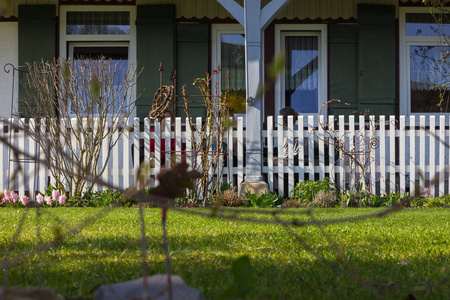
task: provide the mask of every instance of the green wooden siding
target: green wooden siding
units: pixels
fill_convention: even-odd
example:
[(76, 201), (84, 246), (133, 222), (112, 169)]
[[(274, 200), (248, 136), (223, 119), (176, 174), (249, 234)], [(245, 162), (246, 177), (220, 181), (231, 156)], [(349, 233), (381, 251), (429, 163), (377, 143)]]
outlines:
[[(395, 7), (387, 5), (358, 5), (358, 24), (349, 25), (339, 24), (330, 25), (330, 99), (341, 99), (343, 103), (330, 105), (330, 113), (334, 115), (348, 114), (391, 115), (396, 113), (396, 69), (395, 22)], [(342, 104), (347, 102), (349, 105)]]
[(144, 68), (138, 79), (137, 87), (137, 91), (140, 97), (136, 102), (137, 110), (136, 116), (142, 118), (147, 117), (151, 107), (154, 95), (160, 85), (160, 78), (159, 67), (162, 62), (164, 70), (163, 84), (168, 85), (172, 84), (172, 79), (175, 63), (175, 34), (176, 30), (175, 19), (175, 5), (137, 5), (137, 64), (139, 69)]
[[(56, 42), (56, 5), (19, 5), (19, 18), (18, 22), (19, 38), (19, 66), (25, 66), (29, 63), (44, 61), (52, 62), (55, 56)], [(19, 72), (19, 111), (22, 116), (27, 116), (26, 110), (31, 108), (26, 108), (21, 100), (25, 95), (25, 85), (26, 77), (24, 72)]]
[[(209, 24), (177, 24), (177, 94), (182, 96), (182, 88), (186, 83), (186, 95), (199, 95), (200, 91), (193, 84), (195, 78), (205, 78), (206, 74), (205, 71), (209, 70)], [(206, 117), (206, 111), (203, 103), (204, 99), (200, 97), (188, 97), (189, 105), (189, 112), (192, 117)], [(183, 97), (177, 97), (177, 116), (185, 117), (183, 105)]]

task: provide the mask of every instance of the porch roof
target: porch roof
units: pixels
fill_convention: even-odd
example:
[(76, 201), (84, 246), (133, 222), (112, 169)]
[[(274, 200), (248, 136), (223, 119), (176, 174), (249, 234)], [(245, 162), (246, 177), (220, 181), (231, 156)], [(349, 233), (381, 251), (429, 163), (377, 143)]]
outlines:
[[(59, 0), (0, 0), (0, 15), (7, 19), (10, 18), (18, 17), (18, 4), (42, 4), (77, 3), (83, 4), (84, 2), (92, 4), (92, 2), (101, 4), (106, 3), (135, 3), (139, 5), (144, 4), (176, 4), (176, 18), (201, 19), (205, 18), (212, 19), (216, 18), (223, 19), (232, 17), (217, 1), (211, 0)], [(296, 18), (303, 19), (335, 19), (339, 18), (346, 19), (357, 18), (357, 4), (362, 3), (366, 3), (386, 5), (396, 5), (398, 8), (399, 0), (373, 0), (371, 1), (363, 0), (293, 0), (277, 17), (277, 19), (292, 19)], [(401, 3), (420, 3), (422, 0), (400, 0)], [(271, 0), (263, 0), (263, 6)], [(244, 0), (235, 0), (242, 5)]]

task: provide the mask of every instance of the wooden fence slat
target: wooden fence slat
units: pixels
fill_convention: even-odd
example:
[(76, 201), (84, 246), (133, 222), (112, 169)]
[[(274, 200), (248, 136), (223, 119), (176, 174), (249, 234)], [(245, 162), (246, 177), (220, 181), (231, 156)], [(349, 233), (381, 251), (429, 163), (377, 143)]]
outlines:
[(354, 160), (359, 158), (356, 152), (356, 147), (355, 142), (356, 144), (355, 127), (355, 116), (351, 115), (350, 117), (349, 115), (349, 144), (348, 148), (350, 155), (351, 157), (352, 155), (351, 161), (349, 158), (349, 162), (350, 164), (348, 169), (349, 171), (349, 188), (352, 189), (355, 187), (356, 182), (356, 178), (358, 170), (357, 166)]
[(425, 184), (426, 173), (425, 168), (425, 135), (426, 131), (425, 128), (425, 123), (426, 121), (425, 116), (421, 115), (420, 118), (420, 131), (419, 146), (420, 144), (419, 150), (420, 164), (419, 162), (420, 168), (419, 170), (421, 175), (420, 178), (420, 183), (419, 187), (421, 192), (421, 194), (423, 194), (422, 190), (426, 187)]
[(386, 124), (385, 117), (383, 114), (381, 117), (380, 115), (380, 162), (379, 160), (380, 166), (380, 194), (385, 194), (386, 192), (387, 179), (386, 172), (386, 137), (385, 128)]
[(122, 156), (123, 164), (123, 188), (125, 189), (129, 187), (130, 187), (130, 159), (131, 155), (130, 152), (131, 148), (130, 137), (131, 126), (130, 121), (127, 117), (125, 120), (124, 118), (124, 128), (122, 137), (123, 145), (123, 158)]
[[(112, 172), (113, 178), (113, 186), (117, 188), (119, 185), (119, 143), (117, 142), (112, 151), (113, 151), (112, 163), (113, 167), (114, 168), (111, 169), (116, 170)], [(119, 137), (119, 133), (117, 129), (113, 131), (113, 135), (112, 137), (113, 141), (118, 141)], [(116, 120), (114, 120), (112, 125), (114, 129), (118, 126), (118, 125)]]
[(395, 161), (395, 116), (390, 116), (389, 127), (389, 148), (390, 146), (389, 164), (390, 168), (389, 169), (390, 177), (389, 175), (390, 181), (390, 190), (389, 188), (390, 193), (395, 192), (396, 190), (396, 182)]
[(309, 131), (308, 140), (308, 147), (309, 153), (308, 151), (309, 161), (308, 167), (309, 171), (309, 180), (314, 180), (315, 169), (314, 166), (314, 140), (315, 140), (313, 132), (314, 130), (314, 117), (312, 116), (308, 116), (308, 133)]
[(377, 171), (376, 164), (376, 152), (378, 151), (379, 143), (379, 139), (377, 135), (376, 134), (377, 124), (375, 120), (375, 116), (371, 115), (370, 117), (369, 115), (369, 127), (371, 131), (370, 135), (370, 139), (372, 139), (373, 140), (369, 142), (369, 147), (370, 147), (369, 151), (370, 155), (369, 157), (370, 165), (370, 192), (373, 194), (377, 193), (376, 192), (376, 180), (377, 176), (376, 175)]
[(409, 144), (410, 151), (410, 159), (409, 157), (410, 165), (410, 170), (409, 174), (410, 184), (410, 196), (415, 197), (416, 195), (415, 189), (416, 173), (416, 147), (415, 145), (416, 143), (415, 116), (410, 116), (409, 120), (410, 134), (410, 146)]
[[(109, 155), (109, 145), (108, 140), (109, 139), (105, 138), (102, 143), (102, 166), (100, 167), (104, 168), (104, 171), (102, 175), (102, 181), (109, 183), (109, 161), (107, 160)], [(103, 136), (107, 137), (108, 133), (108, 129), (110, 126), (110, 119), (108, 119), (108, 121), (105, 127), (104, 128)], [(106, 190), (106, 186), (102, 186), (102, 190)], [(75, 128), (77, 127), (73, 127), (74, 125), (73, 123), (71, 128)], [(72, 122), (76, 122), (74, 118)], [(71, 144), (74, 145), (76, 144)]]
[[(399, 167), (400, 187), (399, 192), (401, 193), (405, 193), (406, 189), (406, 170), (405, 166), (406, 152), (406, 135), (405, 116), (401, 115), (400, 118), (399, 135), (400, 133), (399, 140), (399, 157), (398, 155), (400, 169)], [(400, 153), (404, 153), (403, 155)]]
[(360, 114), (358, 124), (359, 122), (359, 138), (357, 138), (357, 142), (359, 143), (359, 151), (358, 149), (360, 163), (362, 167), (360, 173), (360, 183), (362, 183), (363, 188), (366, 189), (365, 183), (366, 177), (366, 146), (368, 142), (367, 137), (365, 125), (365, 116), (361, 115)]
[[(191, 169), (193, 165), (194, 167), (195, 155), (193, 147), (193, 139), (194, 137), (191, 131), (190, 135), (188, 132), (186, 135), (186, 150), (185, 148), (186, 155), (186, 159), (187, 163), (191, 166)], [(186, 126), (190, 126), (188, 125), (191, 124), (191, 121), (187, 116), (186, 118), (186, 122), (185, 120)]]
[(332, 115), (328, 117), (328, 130), (329, 134), (326, 138), (329, 151), (328, 156), (329, 157), (328, 166), (325, 167), (328, 168), (328, 172), (329, 176), (331, 179), (335, 179), (335, 150), (335, 146), (332, 135), (335, 131), (334, 126), (334, 115), (333, 117)]
[[(295, 144), (294, 135), (294, 120), (292, 115), (288, 116), (288, 128), (287, 132), (288, 144), (288, 163), (287, 167), (288, 173), (288, 191), (292, 190), (294, 187), (294, 142)], [(283, 155), (284, 157), (284, 152)]]
[[(234, 135), (235, 131), (235, 127), (233, 126), (229, 126), (227, 130), (228, 137), (227, 140), (228, 157), (227, 170), (227, 180), (232, 183), (233, 187), (234, 185), (233, 183), (234, 179), (234, 151), (235, 151), (234, 147), (235, 143), (234, 142), (235, 138)], [(230, 124), (234, 124), (234, 118), (230, 116)]]
[[(43, 163), (45, 160), (45, 153), (43, 148), (41, 144), (39, 147), (39, 161), (40, 159), (38, 170), (39, 178), (38, 182), (39, 182), (38, 190), (42, 192), (46, 189), (46, 182), (47, 184), (46, 175), (46, 170), (48, 170), (48, 167)], [(40, 122), (40, 133), (41, 138), (45, 138), (45, 119), (41, 119)]]
[(317, 134), (318, 149), (319, 175), (319, 179), (323, 179), (325, 176), (325, 156), (324, 135), (324, 130), (323, 126), (324, 122), (324, 118), (323, 115), (319, 115), (319, 122)]
[(299, 155), (298, 153), (299, 159), (298, 158), (299, 164), (299, 180), (300, 182), (304, 181), (305, 167), (305, 156), (304, 149), (305, 145), (304, 132), (304, 116), (300, 115), (298, 117), (298, 139)]
[(445, 194), (445, 179), (446, 181), (445, 174), (445, 165), (446, 167), (445, 158), (445, 115), (440, 115), (439, 118), (439, 132), (438, 137), (439, 147), (439, 151), (438, 170), (439, 187), (438, 194), (440, 196)]
[[(37, 161), (37, 151), (36, 146), (37, 148), (37, 143), (34, 138), (33, 139), (30, 135), (29, 140), (29, 146), (30, 162), (28, 175), (29, 181), (29, 186), (28, 188), (30, 199), (35, 199), (36, 187), (36, 183), (37, 179), (35, 175), (36, 175)], [(35, 119), (30, 119), (29, 122), (29, 126), (30, 134), (35, 137), (36, 127)]]
[[(13, 159), (16, 160), (17, 158), (17, 165), (19, 165), (23, 172), (19, 172), (15, 181), (14, 185), (18, 191), (19, 195), (23, 195), (25, 190), (25, 178), (26, 168), (25, 170), (26, 165), (25, 160), (24, 162), (25, 156), (21, 154), (16, 158)], [(19, 129), (16, 133), (16, 138), (18, 141), (18, 149), (21, 153), (26, 151), (25, 146), (25, 140), (24, 131)], [(20, 122), (17, 120), (15, 120), (15, 125), (19, 127)], [(24, 123), (25, 119), (22, 119), (21, 122)], [(16, 185), (17, 182), (17, 187)]]
[[(165, 158), (165, 162), (164, 164), (166, 168), (170, 168), (171, 158), (171, 154), (174, 149), (171, 149), (171, 121), (170, 117), (164, 119), (164, 126), (165, 128), (164, 132), (161, 132), (161, 143), (163, 138), (164, 138), (165, 148), (165, 152), (164, 154)], [(161, 155), (163, 154), (161, 150)]]
[(341, 148), (345, 145), (345, 119), (343, 115), (339, 116), (339, 130), (337, 134), (338, 141), (339, 145), (339, 169), (340, 187), (342, 191), (346, 188), (345, 185), (346, 182), (345, 177), (345, 172), (344, 168), (345, 164), (344, 159), (345, 161), (345, 156), (344, 149)]
[(238, 141), (237, 145), (238, 149), (238, 159), (237, 166), (238, 164), (237, 180), (237, 184), (239, 185), (243, 182), (244, 178), (244, 134), (243, 123), (243, 119), (242, 117), (238, 117), (237, 123)]
[(139, 173), (140, 167), (140, 155), (141, 157), (140, 148), (140, 121), (139, 117), (134, 119), (133, 134), (133, 164), (133, 172), (134, 180), (132, 184), (137, 185), (139, 176), (138, 171)]
[[(175, 158), (178, 163), (182, 161), (182, 146), (181, 148), (182, 142), (181, 118), (179, 117), (178, 116), (175, 120), (175, 137), (174, 135), (175, 141)], [(174, 150), (172, 149), (171, 149), (172, 151)]]
[(284, 143), (284, 137), (283, 122), (283, 118), (282, 116), (278, 116), (276, 125), (277, 129), (276, 133), (277, 133), (278, 155), (277, 169), (278, 175), (278, 190), (280, 194), (284, 194), (284, 149), (283, 151)]
[(274, 146), (273, 139), (273, 118), (274, 117), (270, 116), (267, 119), (267, 151), (268, 173), (268, 182), (270, 191), (274, 191), (274, 180), (273, 175), (274, 177), (274, 167), (273, 158), (274, 160), (273, 151)]
[(428, 135), (429, 151), (429, 179), (430, 181), (429, 186), (430, 192), (430, 196), (434, 197), (436, 196), (435, 191), (436, 191), (434, 181), (436, 178), (436, 163), (435, 165), (436, 157), (436, 120), (434, 115), (429, 116), (429, 131), (425, 133)]

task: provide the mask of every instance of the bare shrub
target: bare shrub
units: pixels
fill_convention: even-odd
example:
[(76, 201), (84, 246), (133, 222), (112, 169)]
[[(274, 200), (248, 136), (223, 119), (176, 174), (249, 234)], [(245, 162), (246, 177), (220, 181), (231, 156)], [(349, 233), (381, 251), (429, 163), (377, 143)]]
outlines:
[(241, 206), (245, 203), (244, 202), (243, 198), (237, 193), (236, 188), (225, 190), (224, 191), (217, 194), (217, 195), (213, 196), (213, 205), (217, 207), (221, 206), (230, 207), (236, 207)]
[(288, 200), (282, 204), (282, 207), (285, 208), (298, 208), (303, 207), (305, 206), (301, 204), (303, 203), (297, 199), (290, 199)]
[[(72, 196), (79, 196), (84, 189), (91, 190), (95, 180), (99, 178), (107, 167), (111, 150), (118, 141), (121, 134), (125, 128), (124, 123), (134, 108), (134, 97), (133, 90), (138, 74), (133, 66), (124, 67), (120, 62), (102, 57), (96, 58), (79, 57), (73, 60), (55, 60), (51, 63), (47, 62), (28, 64), (28, 71), (26, 77), (26, 96), (20, 100), (20, 115), (41, 120), (36, 126), (36, 135), (31, 135), (39, 145), (45, 156), (53, 164), (61, 168), (49, 168), (59, 187), (63, 187), (69, 190)], [(55, 143), (49, 144), (44, 142), (43, 135), (47, 135)], [(77, 176), (69, 176), (67, 170), (71, 170), (75, 166), (79, 167), (73, 171)], [(103, 168), (99, 167), (100, 157), (103, 162)], [(102, 147), (107, 147), (106, 151), (102, 151)], [(25, 121), (23, 126), (30, 126)], [(87, 180), (88, 174), (91, 180)]]
[[(204, 207), (208, 198), (208, 193), (219, 193), (223, 173), (225, 169), (226, 145), (225, 139), (228, 134), (228, 128), (234, 124), (229, 120), (232, 115), (229, 100), (229, 89), (225, 92), (221, 93), (219, 90), (218, 79), (215, 86), (211, 86), (213, 81), (213, 76), (220, 76), (220, 66), (210, 74), (206, 73), (206, 78), (197, 78), (194, 83), (199, 90), (201, 99), (206, 111), (206, 118), (202, 124), (195, 123), (190, 113), (188, 96), (183, 86), (184, 109), (188, 119), (191, 130), (191, 142), (194, 147), (192, 154), (193, 160), (191, 165), (192, 169), (199, 171), (203, 176), (196, 182), (194, 197), (194, 201), (201, 199)], [(196, 143), (196, 137), (200, 142)]]
[(336, 196), (335, 192), (331, 191), (319, 191), (315, 196), (313, 202), (314, 206), (327, 208), (336, 206)]

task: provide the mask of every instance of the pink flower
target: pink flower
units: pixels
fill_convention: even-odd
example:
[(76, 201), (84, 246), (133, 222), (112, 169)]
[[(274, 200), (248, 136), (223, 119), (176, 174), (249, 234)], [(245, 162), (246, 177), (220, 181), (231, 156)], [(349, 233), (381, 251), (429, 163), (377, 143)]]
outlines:
[(47, 204), (47, 205), (51, 205), (52, 201), (52, 198), (49, 196), (45, 196), (45, 198), (44, 199)]
[(8, 201), (8, 197), (9, 191), (5, 189), (3, 193), (4, 193), (4, 195), (2, 199), (2, 203), (6, 202)]
[(427, 198), (430, 196), (430, 191), (429, 187), (425, 187), (424, 190), (424, 197)]
[(17, 203), (15, 202), (19, 199), (19, 195), (13, 192), (11, 192), (11, 198), (13, 199), (11, 199), (13, 203)]
[(44, 197), (40, 194), (38, 194), (36, 198), (36, 201), (38, 204), (42, 204), (44, 200)]
[(29, 199), (26, 195), (22, 195), (20, 198), (20, 200), (25, 207), (29, 201)]
[(4, 195), (3, 202), (10, 202), (11, 200), (11, 193), (10, 191), (5, 189), (4, 191)]
[(60, 196), (59, 199), (59, 204), (62, 205), (64, 204), (66, 200), (66, 196), (64, 194)]
[(52, 194), (53, 201), (58, 201), (60, 196), (60, 194), (58, 190), (54, 190), (53, 189)]

